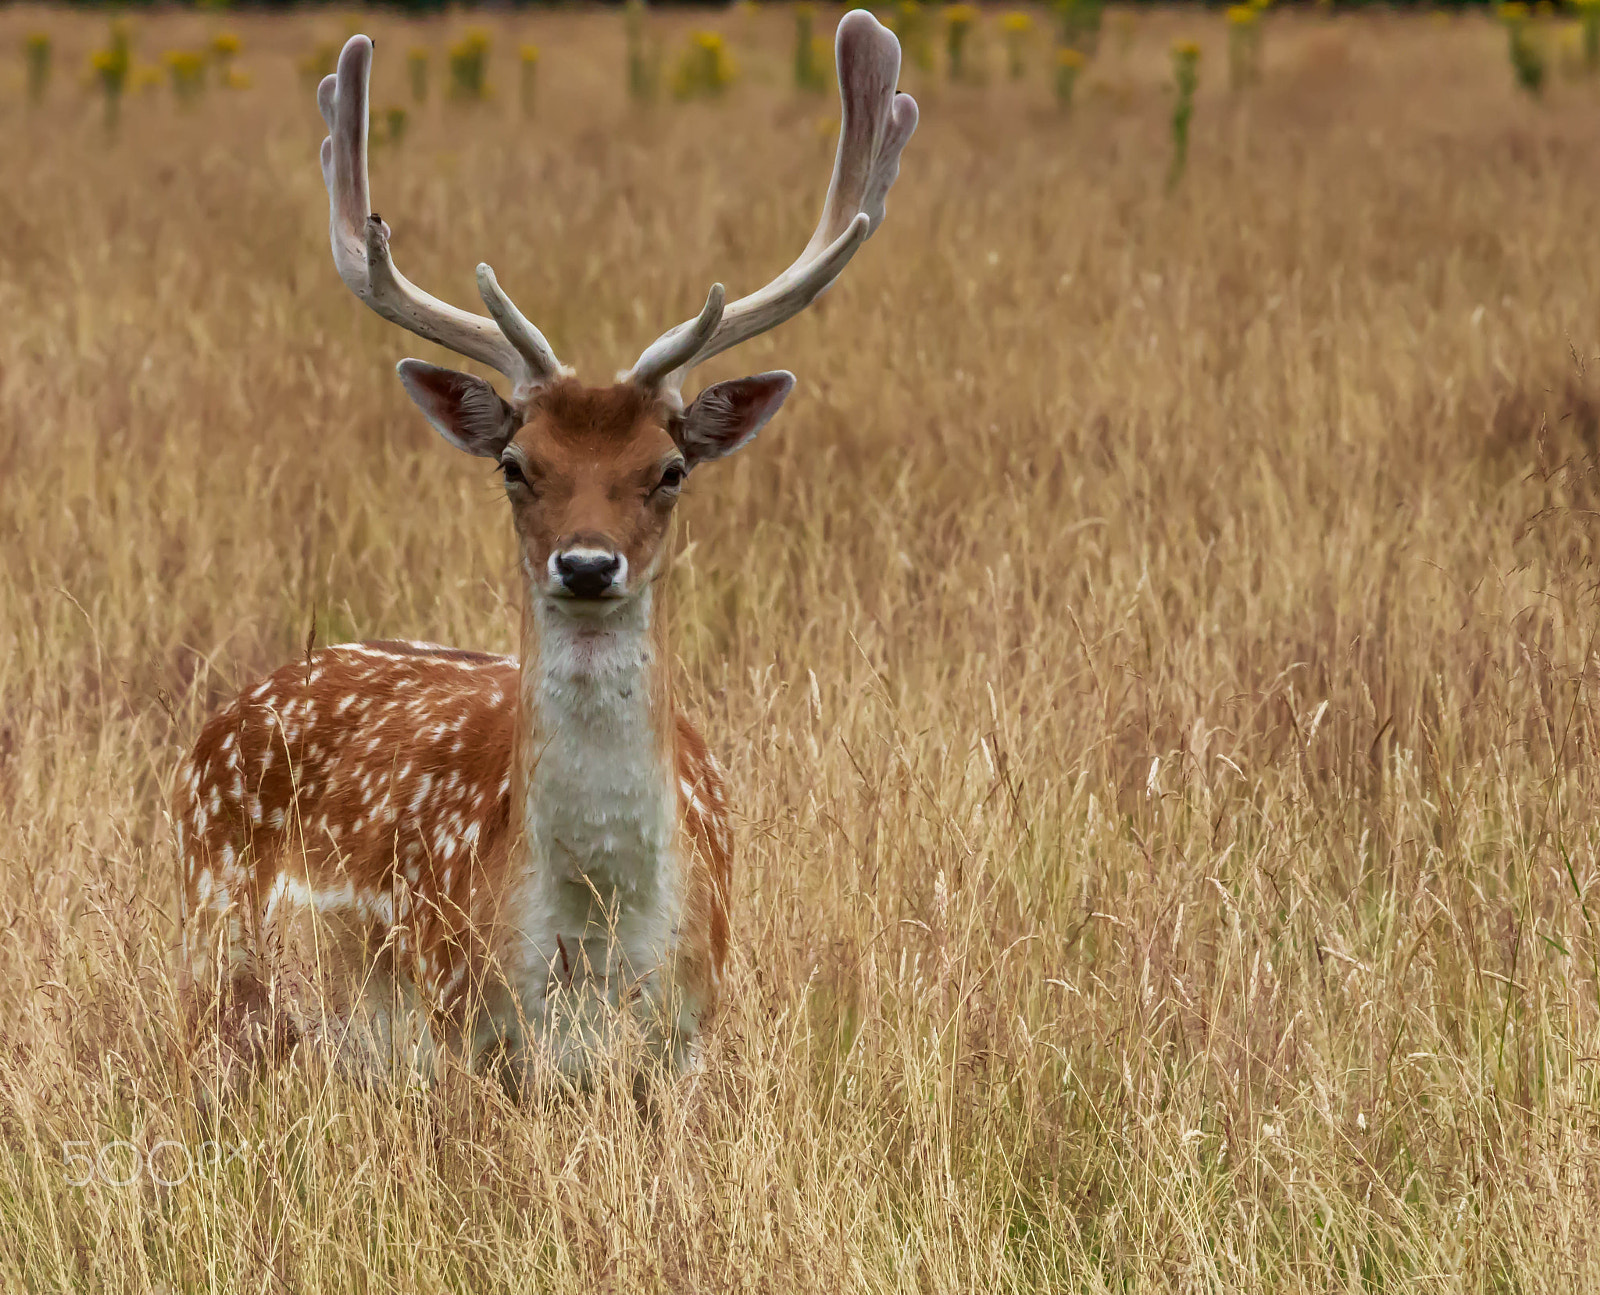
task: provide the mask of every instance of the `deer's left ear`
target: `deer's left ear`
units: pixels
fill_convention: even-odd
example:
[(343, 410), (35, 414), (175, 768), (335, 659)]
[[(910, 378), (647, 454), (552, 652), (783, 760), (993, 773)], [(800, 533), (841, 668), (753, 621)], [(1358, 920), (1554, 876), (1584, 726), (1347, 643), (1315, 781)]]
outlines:
[(703, 390), (675, 423), (674, 436), (690, 467), (731, 454), (749, 442), (779, 409), (794, 387), (795, 377), (787, 371), (775, 371), (715, 384)]

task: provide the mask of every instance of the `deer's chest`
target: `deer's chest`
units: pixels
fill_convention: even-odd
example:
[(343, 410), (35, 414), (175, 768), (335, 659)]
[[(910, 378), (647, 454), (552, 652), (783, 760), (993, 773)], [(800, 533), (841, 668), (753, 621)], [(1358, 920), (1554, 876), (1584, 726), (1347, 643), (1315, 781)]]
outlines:
[(676, 789), (664, 768), (645, 690), (612, 684), (609, 688), (548, 688), (544, 712), (548, 726), (529, 783), (523, 821), (546, 871), (587, 896), (593, 890), (612, 896), (623, 911), (645, 902), (660, 886), (676, 833)]
[(549, 1034), (583, 1036), (598, 1024), (597, 1014), (629, 1003), (657, 1001), (666, 991), (681, 900), (677, 860), (678, 796), (669, 747), (662, 741), (650, 695), (648, 653), (637, 652), (581, 673), (547, 668), (531, 688), (539, 721), (525, 756), (528, 773), (521, 812), (523, 850), (513, 907), (519, 1012)]

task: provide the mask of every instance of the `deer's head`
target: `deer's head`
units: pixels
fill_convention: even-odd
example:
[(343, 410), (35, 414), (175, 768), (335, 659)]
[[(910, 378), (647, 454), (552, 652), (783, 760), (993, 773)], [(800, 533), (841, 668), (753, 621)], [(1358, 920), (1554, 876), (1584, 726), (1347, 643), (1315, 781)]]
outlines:
[(866, 11), (852, 11), (839, 24), (836, 46), (843, 115), (834, 173), (817, 229), (799, 259), (763, 289), (728, 304), (721, 284), (713, 285), (701, 314), (665, 332), (609, 387), (586, 387), (558, 361), (549, 343), (505, 295), (488, 266), (479, 264), (476, 278), (489, 317), (458, 310), (415, 287), (393, 267), (387, 226), (370, 208), (367, 160), (368, 90), (373, 45), (364, 35), (351, 38), (317, 96), (331, 135), (322, 145), (322, 167), (330, 198), (330, 229), (334, 260), (346, 285), (380, 315), (433, 342), (499, 370), (512, 384), (507, 398), (481, 378), (408, 358), (399, 365), (400, 380), (431, 423), (456, 447), (499, 462), (513, 512), (529, 594), (576, 618), (602, 618), (647, 588), (658, 573), (680, 487), (690, 472), (747, 444), (780, 407), (795, 381), (783, 370), (715, 384), (685, 403), (681, 384), (695, 365), (794, 316), (826, 289), (883, 219), (887, 192), (898, 174), (900, 153), (917, 124), (916, 104), (895, 90), (901, 55), (895, 38)]

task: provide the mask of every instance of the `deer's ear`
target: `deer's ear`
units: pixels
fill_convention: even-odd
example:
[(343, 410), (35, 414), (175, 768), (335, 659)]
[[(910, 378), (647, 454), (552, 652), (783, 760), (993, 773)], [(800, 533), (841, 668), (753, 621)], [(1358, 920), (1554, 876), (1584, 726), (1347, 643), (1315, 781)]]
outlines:
[(432, 424), (453, 445), (470, 454), (497, 459), (519, 428), (515, 413), (489, 383), (477, 377), (433, 365), (414, 359), (406, 359), (397, 366), (398, 374), (408, 394)]
[(795, 377), (787, 371), (775, 371), (715, 384), (701, 392), (676, 423), (674, 436), (690, 467), (728, 455), (747, 444), (776, 412), (793, 389)]

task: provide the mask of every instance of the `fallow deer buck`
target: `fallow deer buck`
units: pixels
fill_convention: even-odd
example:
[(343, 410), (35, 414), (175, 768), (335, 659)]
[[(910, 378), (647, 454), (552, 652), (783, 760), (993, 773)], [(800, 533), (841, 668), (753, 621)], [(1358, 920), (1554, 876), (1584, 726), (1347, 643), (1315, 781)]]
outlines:
[(686, 405), (680, 388), (693, 366), (796, 315), (825, 289), (879, 224), (918, 112), (912, 98), (895, 92), (901, 52), (893, 35), (859, 10), (840, 21), (836, 49), (843, 117), (835, 167), (819, 224), (800, 258), (764, 288), (730, 304), (715, 284), (700, 315), (663, 333), (611, 387), (581, 386), (481, 264), (476, 275), (489, 318), (449, 306), (411, 285), (391, 262), (388, 226), (370, 209), (367, 160), (369, 39), (352, 37), (317, 96), (331, 135), (321, 145), (334, 261), (345, 284), (383, 318), (501, 372), (512, 384), (508, 401), (481, 379), (408, 358), (397, 367), (407, 392), (448, 442), (499, 463), (518, 544), (523, 591), (520, 660), (418, 643), (377, 641), (322, 648), (253, 684), (207, 723), (178, 779), (174, 808), (182, 858), (185, 986), (196, 1019), (212, 1021), (235, 1054), (256, 1060), (302, 1039), (323, 1041), (346, 1069), (434, 1076), (443, 1054), (515, 1077), (539, 1066), (587, 1083), (623, 1028), (650, 1065), (681, 1071), (718, 996), (729, 942), (730, 839), (723, 773), (675, 702), (661, 605), (675, 503), (687, 474), (746, 445), (781, 406), (795, 379), (781, 370), (712, 385)]

